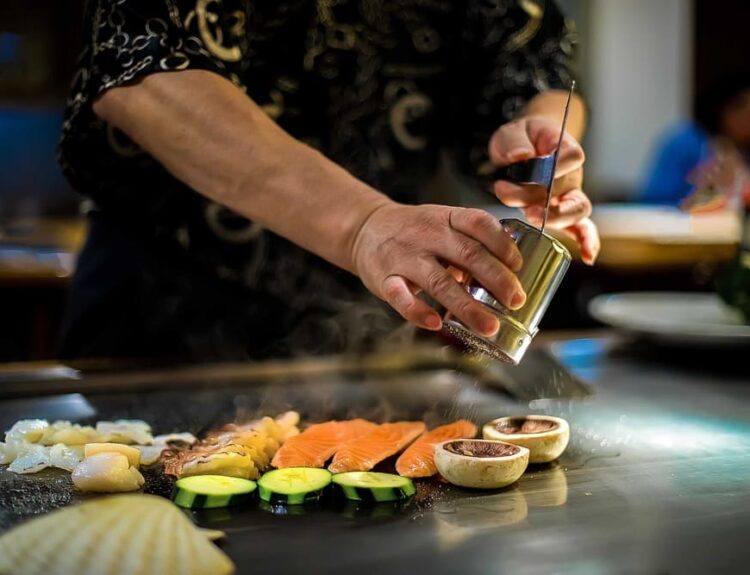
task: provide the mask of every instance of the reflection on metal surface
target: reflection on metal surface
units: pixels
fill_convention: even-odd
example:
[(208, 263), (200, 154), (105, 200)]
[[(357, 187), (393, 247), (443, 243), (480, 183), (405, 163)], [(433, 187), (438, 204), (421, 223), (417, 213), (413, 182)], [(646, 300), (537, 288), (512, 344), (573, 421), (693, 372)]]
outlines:
[(438, 548), (441, 552), (447, 552), (460, 546), (474, 537), (477, 533), (500, 528), (516, 524), (525, 520), (528, 514), (528, 505), (522, 492), (516, 486), (505, 492), (456, 500), (436, 502), (433, 508)]
[(524, 495), (529, 507), (557, 507), (565, 505), (568, 500), (568, 484), (566, 473), (558, 462), (547, 465), (539, 466), (532, 466), (528, 468), (525, 475), (519, 483), (519, 489)]
[(441, 550), (452, 547), (469, 538), (477, 531), (495, 529), (516, 524), (526, 519), (528, 512), (528, 505), (525, 497), (519, 488), (515, 486), (504, 492), (465, 498), (459, 500), (439, 501), (434, 504), (432, 509), (439, 529), (440, 544)]

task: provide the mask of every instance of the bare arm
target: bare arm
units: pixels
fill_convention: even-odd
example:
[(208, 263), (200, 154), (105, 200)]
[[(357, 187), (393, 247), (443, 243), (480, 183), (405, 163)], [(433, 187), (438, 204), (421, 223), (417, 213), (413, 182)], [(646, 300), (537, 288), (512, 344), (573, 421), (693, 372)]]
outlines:
[(499, 328), (498, 321), (460, 285), (446, 269), (449, 264), (469, 272), (508, 307), (518, 308), (526, 299), (515, 272), (522, 263), (517, 247), (495, 218), (483, 211), (442, 206), (405, 206), (392, 201), (282, 130), (246, 95), (228, 81), (210, 72), (187, 71), (154, 74), (135, 84), (106, 91), (94, 105), (94, 111), (107, 122), (120, 128), (176, 176), (200, 193), (257, 222), (302, 247), (359, 276), (370, 291), (393, 306), (405, 318), (424, 328), (440, 329), (441, 316), (416, 295), (421, 289), (480, 333), (491, 335)]
[(356, 234), (372, 211), (390, 201), (311, 148), (293, 138), (279, 127), (249, 98), (227, 80), (211, 72), (189, 70), (149, 75), (137, 84), (108, 90), (94, 104), (95, 113), (124, 132), (159, 161), (175, 176), (200, 193), (257, 222), (344, 269), (354, 271), (351, 255)]

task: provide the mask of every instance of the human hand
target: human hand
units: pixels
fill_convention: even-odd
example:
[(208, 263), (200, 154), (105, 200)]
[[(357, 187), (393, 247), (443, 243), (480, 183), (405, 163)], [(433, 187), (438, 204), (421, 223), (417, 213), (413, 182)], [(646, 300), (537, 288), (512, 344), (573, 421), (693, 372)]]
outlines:
[[(574, 137), (567, 133), (564, 136), (556, 169), (547, 223), (549, 228), (561, 230), (576, 240), (580, 247), (582, 260), (589, 265), (594, 263), (600, 248), (600, 241), (597, 228), (590, 218), (592, 207), (590, 200), (582, 190), (585, 155), (583, 149)], [(506, 166), (513, 163), (551, 154), (557, 147), (560, 131), (559, 123), (542, 116), (528, 116), (501, 126), (493, 135), (489, 144), (490, 159), (496, 166)], [(494, 183), (494, 192), (506, 206), (522, 208), (528, 220), (539, 227), (542, 223), (546, 198), (546, 188), (538, 185), (520, 185), (501, 180)]]
[(406, 319), (423, 328), (437, 330), (443, 326), (440, 314), (416, 295), (422, 290), (477, 332), (487, 336), (493, 336), (500, 328), (497, 318), (469, 295), (449, 266), (453, 266), (470, 274), (508, 308), (516, 309), (522, 306), (526, 297), (515, 273), (522, 266), (522, 257), (515, 243), (496, 218), (483, 210), (433, 205), (410, 206), (389, 202), (376, 209), (361, 227), (352, 247), (352, 260), (356, 273), (371, 292), (388, 303)]

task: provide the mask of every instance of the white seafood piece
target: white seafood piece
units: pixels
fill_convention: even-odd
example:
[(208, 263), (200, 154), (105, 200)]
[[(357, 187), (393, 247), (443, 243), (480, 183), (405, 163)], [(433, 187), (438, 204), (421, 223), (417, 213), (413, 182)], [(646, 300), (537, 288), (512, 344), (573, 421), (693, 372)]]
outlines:
[(150, 425), (144, 421), (140, 420), (118, 420), (114, 421), (101, 421), (96, 424), (96, 431), (99, 435), (99, 441), (104, 442), (108, 442), (129, 444), (150, 445), (154, 443)]
[(201, 533), (180, 510), (166, 499), (151, 495), (130, 494), (104, 497), (55, 511), (17, 526), (0, 537), (0, 573), (12, 573), (18, 575), (74, 574), (79, 575), (119, 575), (125, 573), (144, 575), (227, 575), (234, 571), (234, 566), (227, 556), (208, 540), (208, 534)]
[(181, 433), (173, 433), (159, 435), (154, 437), (154, 445), (166, 446), (170, 442), (183, 442), (192, 445), (198, 440), (192, 433), (186, 432)]
[(126, 456), (118, 453), (99, 453), (85, 459), (74, 468), (72, 474), (72, 479), (75, 486), (82, 491), (109, 493), (134, 491), (142, 487), (145, 482), (143, 477), (135, 467), (131, 467)]
[(46, 445), (53, 445), (61, 443), (68, 445), (81, 445), (92, 442), (98, 441), (99, 435), (93, 427), (89, 426), (82, 426), (78, 424), (73, 424), (69, 421), (64, 421), (60, 420), (53, 423), (46, 429), (39, 440), (39, 443)]
[(128, 457), (129, 465), (137, 468), (140, 464), (141, 453), (136, 447), (113, 442), (101, 443), (89, 443), (84, 446), (84, 458), (88, 458), (101, 453), (118, 453)]
[(166, 449), (166, 445), (162, 444), (155, 444), (157, 445), (150, 446), (134, 445), (133, 447), (139, 451), (140, 451), (140, 463), (143, 465), (151, 465), (157, 462), (159, 459), (163, 450)]
[(38, 442), (49, 425), (48, 421), (43, 419), (26, 419), (17, 421), (5, 435), (6, 443), (10, 444), (27, 442), (32, 443)]
[(16, 455), (16, 451), (13, 445), (9, 445), (5, 443), (0, 442), (0, 464), (9, 464), (14, 460)]
[(50, 466), (65, 470), (70, 472), (80, 463), (83, 458), (84, 454), (83, 446), (69, 446), (62, 443), (59, 443), (49, 448), (49, 458)]
[(15, 473), (24, 474), (36, 473), (50, 466), (50, 457), (49, 448), (35, 444), (27, 444), (17, 453), (15, 458), (9, 466), (8, 470)]

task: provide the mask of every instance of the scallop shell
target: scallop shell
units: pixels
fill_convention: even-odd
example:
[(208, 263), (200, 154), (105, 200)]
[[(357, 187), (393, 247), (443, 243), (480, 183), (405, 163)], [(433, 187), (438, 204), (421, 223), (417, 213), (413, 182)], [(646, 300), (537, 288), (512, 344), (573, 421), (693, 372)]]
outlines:
[(234, 572), (234, 566), (227, 556), (208, 541), (207, 537), (196, 528), (179, 509), (165, 499), (156, 496), (139, 494), (110, 496), (56, 511), (18, 526), (0, 537), (0, 573), (12, 573), (16, 575), (58, 574), (103, 575), (130, 573), (142, 575), (222, 575)]

